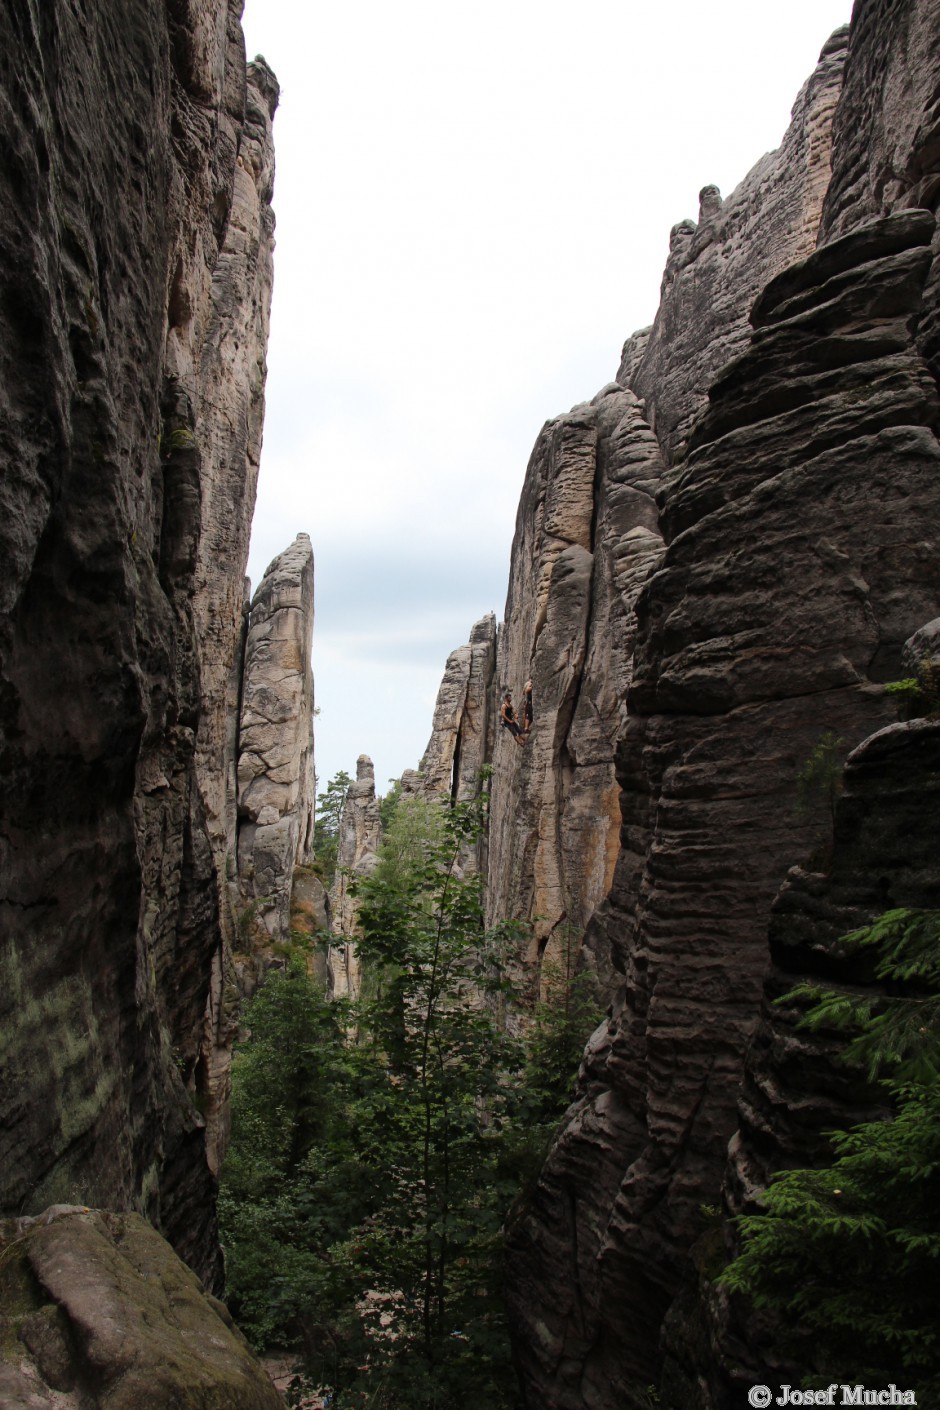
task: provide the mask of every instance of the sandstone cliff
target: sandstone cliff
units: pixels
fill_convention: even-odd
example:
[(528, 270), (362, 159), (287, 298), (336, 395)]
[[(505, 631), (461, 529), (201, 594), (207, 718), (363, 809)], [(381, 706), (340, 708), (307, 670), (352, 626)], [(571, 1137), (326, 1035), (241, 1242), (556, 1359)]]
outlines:
[(146, 1212), (195, 1266), (214, 1277), (213, 1187), (199, 1102), (215, 1106), (223, 1079), (210, 1060), (225, 1014), (209, 1005), (211, 969), (221, 978), (220, 863), (234, 824), (231, 729), (226, 720), (240, 633), (242, 581), (259, 443), (272, 228), (270, 123), (278, 88), (266, 67), (257, 64), (247, 85), (238, 0), (154, 0), (121, 14), (46, 1), (4, 13), (0, 59), (4, 159), (0, 171), (0, 441), (4, 462), (0, 506), (0, 764), (4, 776), (0, 860), (0, 1206), (17, 1214), (63, 1199)]
[(478, 793), (480, 770), (491, 760), (494, 729), (492, 693), (497, 636), (495, 616), (491, 612), (475, 624), (471, 631), (469, 643), (455, 650), (448, 659), (435, 706), (431, 736), (420, 766), (421, 788), (427, 796), (449, 797), (460, 803), (474, 797)]
[(529, 963), (558, 960), (609, 890), (618, 849), (619, 807), (613, 757), (623, 728), (635, 632), (634, 605), (639, 588), (661, 551), (654, 496), (664, 468), (659, 449), (632, 393), (612, 384), (589, 403), (545, 425), (530, 461), (518, 513), (505, 620), (498, 647), (493, 715), (505, 690), (513, 692), (517, 715), (522, 713), (522, 687), (532, 678), (533, 724), (524, 748), (519, 748), (508, 730), (498, 727), (494, 744), (487, 883), (487, 919), (516, 918), (532, 922)]
[(299, 533), (293, 544), (270, 563), (252, 599), (244, 658), (237, 770), (238, 786), (237, 872), (242, 913), (272, 941), (289, 939), (293, 870), (310, 858), (313, 835), (315, 799), (311, 649), (314, 609), (314, 564), (309, 536)]
[(355, 943), (357, 932), (357, 908), (355, 898), (349, 894), (349, 883), (358, 875), (368, 875), (375, 868), (381, 836), (381, 822), (375, 789), (374, 766), (369, 756), (359, 755), (356, 780), (349, 785), (340, 816), (335, 876), (329, 892), (330, 928), (334, 937), (327, 954), (327, 977), (329, 992), (335, 997), (359, 998), (361, 973)]
[[(781, 1007), (774, 1002), (802, 981), (854, 991), (872, 986), (870, 960), (840, 945), (840, 938), (894, 907), (940, 908), (940, 871), (935, 828), (929, 825), (940, 800), (940, 720), (927, 718), (889, 724), (862, 742), (848, 757), (832, 830), (831, 855), (825, 872), (806, 864), (793, 868), (773, 902), (769, 924), (770, 968), (765, 978), (758, 1026), (747, 1056), (725, 1182), (725, 1205), (732, 1214), (751, 1209), (776, 1169), (822, 1165), (831, 1153), (825, 1133), (885, 1114), (883, 1089), (869, 1085), (862, 1074), (839, 1061), (844, 1041), (831, 1033), (803, 1031), (798, 1026), (807, 1006), (796, 1001)], [(700, 1289), (690, 1285), (671, 1311), (665, 1332), (667, 1404), (685, 1405), (691, 1393), (704, 1410), (735, 1403), (760, 1372), (773, 1368), (784, 1381), (812, 1370), (812, 1340), (808, 1339), (802, 1366), (793, 1367), (781, 1353), (765, 1318), (749, 1315), (704, 1281)]]
[[(829, 819), (797, 810), (796, 774), (828, 729), (850, 749), (895, 718), (882, 684), (900, 674), (902, 642), (940, 606), (936, 533), (938, 484), (935, 221), (907, 204), (935, 205), (936, 6), (861, 0), (853, 18), (827, 196), (828, 126), (839, 90), (845, 35), (834, 36), (798, 103), (781, 158), (766, 158), (720, 209), (714, 192), (703, 192), (702, 229), (675, 238), (656, 325), (628, 343), (618, 381), (642, 396), (664, 469), (650, 476), (665, 552), (636, 599), (626, 716), (614, 732), (623, 824), (610, 893), (588, 928), (587, 946), (620, 976), (609, 1017), (589, 1046), (577, 1095), (531, 1200), (511, 1230), (510, 1277), (519, 1358), (533, 1407), (634, 1405), (658, 1372), (660, 1325), (686, 1281), (704, 1204), (717, 1204), (744, 1077), (744, 1054), (760, 1015), (771, 903), (790, 865), (817, 850)], [(535, 633), (540, 571), (578, 604), (596, 544), (570, 531), (545, 571), (535, 530), (550, 501), (551, 477), (543, 510), (527, 479), (516, 538), (504, 641), (524, 643), (498, 670), (518, 690)], [(545, 878), (545, 831), (513, 862), (511, 815), (541, 759), (498, 743), (490, 871), (495, 906), (507, 908)], [(776, 1156), (766, 1150), (776, 1104), (766, 1100), (760, 1121), (753, 1094), (744, 1114), (734, 1179), (747, 1190), (787, 1154), (785, 1122)], [(683, 1335), (684, 1304), (669, 1322), (671, 1364), (684, 1366), (674, 1405), (696, 1404), (710, 1373)], [(577, 606), (553, 649), (547, 699), (577, 665), (592, 614)], [(585, 459), (582, 536), (589, 532), (605, 483)], [(771, 1070), (788, 1048), (766, 1040), (751, 1083), (773, 1092)], [(544, 775), (563, 798), (568, 762), (561, 754)], [(864, 910), (873, 900), (862, 888), (839, 904)], [(572, 804), (565, 800), (559, 830), (567, 839)], [(536, 650), (554, 624), (549, 601)], [(505, 774), (510, 802), (497, 803)]]

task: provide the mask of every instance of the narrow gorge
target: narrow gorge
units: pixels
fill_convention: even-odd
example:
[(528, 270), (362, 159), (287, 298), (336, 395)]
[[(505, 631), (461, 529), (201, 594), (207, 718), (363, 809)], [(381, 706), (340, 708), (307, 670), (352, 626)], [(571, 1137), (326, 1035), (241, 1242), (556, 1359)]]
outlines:
[[(65, 0), (15, 0), (2, 22), (0, 393), (2, 596), (0, 614), (0, 1404), (25, 1410), (144, 1410), (171, 1405), (239, 1410), (283, 1404), (226, 1310), (216, 1197), (229, 1137), (233, 1047), (244, 1038), (244, 1005), (296, 962), (339, 1004), (370, 988), (358, 956), (359, 907), (383, 864), (383, 821), (400, 798), (455, 816), (483, 804), (484, 830), (460, 837), (453, 875), (480, 882), (486, 930), (509, 924), (519, 1015), (505, 1025), (514, 1040), (535, 1023), (560, 967), (578, 973), (596, 1013), (570, 1103), (506, 1219), (503, 1275), (515, 1366), (527, 1410), (739, 1410), (755, 1383), (800, 1385), (817, 1367), (795, 1358), (777, 1323), (715, 1279), (741, 1246), (733, 1218), (757, 1211), (776, 1172), (830, 1163), (828, 1132), (889, 1115), (884, 1090), (840, 1061), (841, 1038), (805, 1027), (799, 983), (879, 995), (886, 987), (842, 938), (898, 908), (939, 911), (940, 667), (940, 12), (934, 0), (856, 0), (851, 24), (825, 42), (782, 140), (727, 197), (705, 185), (697, 219), (673, 227), (655, 323), (628, 337), (610, 383), (539, 431), (522, 483), (503, 620), (484, 615), (446, 663), (424, 758), (380, 801), (371, 758), (361, 754), (335, 824), (329, 873), (317, 861), (313, 618), (315, 525), (283, 549), (251, 594), (244, 578), (261, 452), (273, 260), (273, 128), (279, 84), (263, 58), (246, 64), (239, 0), (138, 0), (122, 15)], [(534, 715), (521, 747), (499, 717), (508, 690), (520, 715), (527, 681)], [(828, 767), (824, 789), (803, 786), (814, 758)]]

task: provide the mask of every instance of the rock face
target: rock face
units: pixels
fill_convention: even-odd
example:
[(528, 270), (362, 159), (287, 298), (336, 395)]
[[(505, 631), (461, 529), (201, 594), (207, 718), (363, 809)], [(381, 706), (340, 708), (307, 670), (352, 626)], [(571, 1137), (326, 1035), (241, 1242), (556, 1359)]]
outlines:
[[(869, 961), (840, 944), (840, 938), (894, 907), (940, 908), (940, 868), (933, 830), (923, 824), (940, 802), (940, 722), (934, 718), (892, 724), (872, 735), (850, 754), (844, 773), (844, 790), (836, 805), (830, 867), (825, 873), (794, 867), (773, 904), (769, 931), (771, 960), (757, 1032), (748, 1053), (739, 1105), (739, 1126), (730, 1145), (724, 1196), (732, 1213), (750, 1209), (776, 1169), (823, 1165), (831, 1152), (824, 1133), (883, 1115), (883, 1090), (870, 1087), (860, 1073), (837, 1061), (844, 1042), (824, 1031), (810, 1033), (797, 1027), (807, 1007), (796, 1002), (782, 1007), (773, 1002), (802, 982), (852, 990), (873, 987)], [(776, 1348), (765, 1317), (747, 1316), (742, 1305), (732, 1307), (704, 1279), (700, 1287), (690, 1286), (671, 1311), (665, 1331), (664, 1401), (668, 1405), (696, 1404), (710, 1410), (741, 1402), (746, 1387), (769, 1373), (791, 1383), (796, 1370), (805, 1380), (813, 1369), (811, 1343), (799, 1368), (789, 1365)]]
[(431, 737), (421, 763), (422, 789), (429, 796), (443, 796), (461, 802), (475, 797), (479, 789), (479, 771), (491, 760), (494, 729), (492, 695), (497, 635), (495, 615), (490, 613), (473, 626), (468, 644), (455, 650), (448, 659), (435, 706)]
[[(921, 0), (868, 0), (855, 8), (844, 90), (834, 121), (835, 150), (820, 232), (820, 243), (827, 242), (885, 214), (909, 208), (925, 208), (936, 212), (940, 193), (940, 151), (937, 134), (937, 87), (940, 80), (940, 17), (936, 6)], [(926, 284), (924, 303), (916, 323), (916, 343), (936, 376), (940, 378), (940, 232), (935, 231), (932, 244), (933, 260)]]
[(358, 998), (361, 974), (355, 945), (357, 908), (355, 898), (348, 893), (350, 876), (369, 874), (375, 868), (381, 835), (381, 822), (375, 789), (374, 766), (369, 756), (360, 755), (357, 761), (357, 778), (349, 785), (340, 818), (335, 878), (329, 892), (330, 927), (335, 938), (327, 954), (327, 978), (329, 991), (333, 997)]
[(139, 1215), (105, 1213), (72, 1206), (57, 1206), (37, 1218), (0, 1224), (0, 1255), (4, 1263), (5, 1295), (0, 1317), (0, 1399), (6, 1410), (165, 1410), (169, 1405), (185, 1410), (276, 1410), (284, 1404), (236, 1329), (225, 1307), (208, 1293), (160, 1236)]
[(656, 432), (665, 459), (670, 465), (706, 399), (707, 389), (725, 363), (748, 345), (748, 315), (755, 296), (772, 276), (813, 249), (828, 182), (833, 111), (839, 96), (848, 35), (847, 27), (836, 32), (822, 50), (817, 68), (807, 81), (794, 104), (791, 122), (780, 148), (762, 158), (724, 203), (716, 186), (706, 186), (701, 193), (698, 222), (682, 221), (671, 231), (670, 254), (663, 277), (660, 306), (653, 327), (627, 341), (617, 380), (644, 399), (647, 419)]
[(625, 722), (625, 701), (635, 634), (634, 605), (640, 586), (661, 552), (654, 496), (663, 468), (659, 449), (633, 394), (612, 384), (591, 402), (545, 425), (530, 459), (517, 520), (504, 628), (500, 634), (492, 715), (497, 718), (503, 692), (512, 690), (517, 717), (522, 718), (524, 684), (532, 679), (533, 725), (524, 749), (500, 726), (494, 744), (487, 892), (488, 920), (516, 918), (534, 922), (528, 960), (536, 972), (542, 960), (564, 960), (572, 935), (579, 940), (590, 915), (609, 890), (618, 849), (620, 817), (613, 756)]
[(0, 856), (0, 1207), (19, 1213), (63, 1199), (145, 1211), (200, 1270), (214, 1277), (213, 1184), (200, 1105), (215, 1106), (223, 1081), (210, 1056), (225, 1023), (220, 994), (220, 860), (227, 834), (224, 704), (238, 647), (243, 554), (254, 495), (270, 274), (270, 123), (278, 88), (262, 64), (248, 86), (236, 0), (149, 1), (122, 15), (51, 1), (2, 20), (3, 166), (0, 176), (0, 435), (4, 464), (0, 503), (0, 767), (4, 779)]
[(252, 600), (245, 650), (238, 763), (238, 874), (241, 903), (272, 940), (288, 940), (293, 868), (310, 860), (313, 835), (315, 799), (311, 649), (314, 609), (314, 564), (309, 536), (300, 533), (292, 545), (271, 562)]
[[(812, 251), (826, 185), (827, 119), (836, 98), (844, 35), (832, 40), (795, 111), (777, 217), (784, 258), (762, 253), (767, 158), (719, 211), (714, 193), (704, 194), (705, 226), (736, 210), (736, 237), (724, 251), (689, 231), (687, 252), (674, 245), (657, 323), (627, 345), (621, 379), (642, 395), (668, 470), (651, 480), (666, 550), (636, 600), (636, 648), (626, 662), (629, 710), (616, 735), (623, 826), (609, 895), (590, 923), (586, 944), (622, 977), (608, 1019), (589, 1044), (577, 1095), (531, 1199), (510, 1233), (509, 1278), (519, 1357), (531, 1406), (603, 1408), (641, 1403), (641, 1389), (656, 1380), (664, 1317), (678, 1407), (710, 1403), (732, 1406), (713, 1361), (720, 1332), (696, 1335), (686, 1295), (703, 1204), (718, 1203), (745, 1073), (744, 1055), (761, 1013), (770, 908), (789, 867), (824, 843), (830, 824), (827, 802), (800, 809), (796, 775), (829, 730), (844, 754), (895, 718), (882, 684), (901, 674), (904, 638), (938, 612), (937, 534), (940, 409), (931, 340), (936, 301), (933, 216), (903, 207), (936, 153), (931, 103), (901, 118), (903, 106), (936, 82), (887, 83), (887, 115), (876, 115), (882, 89), (869, 81), (905, 53), (925, 53), (937, 22), (936, 6), (856, 4), (819, 249)], [(775, 1155), (766, 1135), (790, 1074), (771, 1075), (790, 1048), (766, 1036), (748, 1086), (731, 1188), (742, 1200), (799, 1142), (782, 1127)], [(540, 500), (523, 498), (517, 535), (503, 644), (527, 640), (540, 580), (532, 547)], [(866, 141), (912, 156), (908, 185), (874, 211), (859, 198)], [(541, 880), (538, 844), (518, 866), (514, 890), (493, 858), (511, 858), (507, 824), (494, 824), (490, 881), (497, 909)], [(547, 692), (579, 658), (587, 613), (576, 604), (554, 647), (549, 606), (536, 648), (553, 645)], [(580, 605), (591, 544), (571, 532), (545, 574)], [(519, 809), (542, 711), (536, 691), (534, 732), (524, 754), (508, 740), (497, 743), (497, 782), (506, 768), (512, 809)], [(833, 928), (877, 903), (862, 870), (828, 914)], [(854, 757), (850, 769), (884, 769), (896, 725)], [(707, 303), (725, 310), (726, 325), (694, 317), (697, 278), (714, 281)], [(497, 671), (518, 689), (526, 657), (507, 654)], [(825, 1101), (805, 1109), (804, 1147), (814, 1140)], [(562, 794), (566, 772), (551, 763), (545, 775)], [(805, 905), (818, 915), (818, 883), (809, 883)], [(581, 483), (595, 484), (586, 456)], [(711, 380), (707, 404), (694, 391)], [(930, 798), (912, 808), (929, 818)]]

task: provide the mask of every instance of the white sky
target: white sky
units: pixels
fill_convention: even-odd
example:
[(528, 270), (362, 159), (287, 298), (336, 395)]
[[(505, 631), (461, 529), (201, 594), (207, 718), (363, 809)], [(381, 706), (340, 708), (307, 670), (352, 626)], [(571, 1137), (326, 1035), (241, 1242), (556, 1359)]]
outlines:
[(789, 0), (785, 7), (754, 0), (477, 0), (471, 5), (389, 0), (248, 0), (244, 22), (248, 55), (263, 53), (282, 83), (275, 125), (277, 243), (264, 446), (248, 573), (256, 585), (268, 562), (301, 531), (311, 534), (316, 562), (314, 657), (318, 786), (365, 751), (375, 760), (378, 790), (419, 760), (430, 734), (433, 705), (447, 655), (490, 609), (502, 618), (516, 508), (529, 454), (543, 421), (590, 397), (615, 375), (624, 338), (653, 319), (672, 224), (697, 215), (699, 189), (714, 181), (726, 196), (764, 152), (779, 145), (793, 101), (831, 31), (850, 17), (851, 0)]

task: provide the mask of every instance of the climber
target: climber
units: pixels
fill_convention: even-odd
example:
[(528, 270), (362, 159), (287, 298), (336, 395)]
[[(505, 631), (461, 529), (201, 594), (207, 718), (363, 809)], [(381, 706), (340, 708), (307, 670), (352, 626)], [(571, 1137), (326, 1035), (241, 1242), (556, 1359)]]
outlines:
[(525, 740), (521, 738), (521, 728), (516, 720), (512, 700), (511, 693), (507, 690), (500, 711), (500, 719), (501, 725), (509, 730), (515, 741), (520, 747), (524, 747)]
[(532, 694), (532, 681), (530, 676), (523, 688), (524, 701), (522, 723), (522, 734), (526, 740), (531, 729), (533, 721)]

